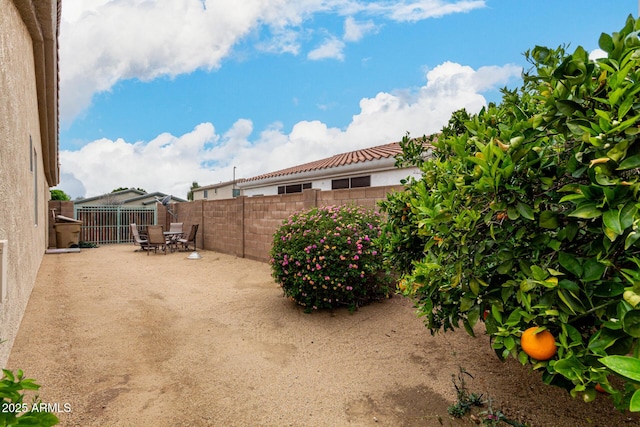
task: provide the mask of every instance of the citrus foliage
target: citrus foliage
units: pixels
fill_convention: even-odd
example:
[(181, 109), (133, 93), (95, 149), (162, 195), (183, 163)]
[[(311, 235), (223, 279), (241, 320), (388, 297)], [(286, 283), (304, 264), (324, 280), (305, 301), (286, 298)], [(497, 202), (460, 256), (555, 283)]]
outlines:
[[(486, 314), (486, 329), (499, 358), (514, 357), (541, 370), (545, 382), (565, 387), (589, 400), (597, 383), (603, 384), (620, 407), (627, 407), (635, 385), (628, 382), (625, 390), (613, 390), (606, 377), (612, 373), (598, 358), (632, 352), (638, 359), (640, 330), (640, 201), (640, 126), (640, 24), (630, 16), (619, 33), (601, 35), (600, 46), (609, 56), (594, 62), (580, 46), (570, 55), (563, 46), (556, 49), (537, 47), (524, 54), (533, 68), (523, 75), (523, 86), (517, 90), (504, 90), (501, 105), (491, 105), (471, 117), (461, 110), (437, 138), (403, 139), (404, 154), (397, 163), (420, 166), (423, 178), (407, 182), (405, 191), (390, 195), (381, 207), (389, 215), (384, 237), (387, 258), (402, 275), (402, 292), (413, 299), (431, 332), (464, 326), (469, 333)], [(533, 326), (546, 328), (557, 338), (557, 354), (549, 361), (532, 360), (521, 348), (521, 332)], [(433, 158), (426, 162), (422, 156), (429, 147)]]
[(36, 426), (47, 427), (59, 424), (58, 418), (52, 413), (45, 411), (41, 411), (39, 408), (40, 401), (36, 399), (30, 404), (24, 401), (24, 392), (28, 390), (38, 390), (40, 386), (31, 379), (25, 378), (23, 373), (20, 369), (15, 373), (9, 370), (3, 369), (3, 374), (0, 380), (0, 404), (3, 408), (0, 412), (0, 425), (5, 426)]
[(323, 308), (332, 308), (340, 306), (348, 306), (351, 310), (373, 299), (388, 296), (388, 289), (385, 280), (382, 255), (374, 242), (380, 235), (380, 219), (378, 214), (360, 207), (330, 206), (321, 208), (314, 208), (294, 214), (276, 231), (271, 251), (272, 274), (276, 282), (283, 288), (284, 294), (310, 311)]

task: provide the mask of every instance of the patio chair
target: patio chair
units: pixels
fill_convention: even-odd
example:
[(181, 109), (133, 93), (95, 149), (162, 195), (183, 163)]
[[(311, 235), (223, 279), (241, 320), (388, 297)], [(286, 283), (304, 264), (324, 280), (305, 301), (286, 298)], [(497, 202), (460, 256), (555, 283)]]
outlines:
[(163, 227), (159, 225), (149, 225), (147, 228), (148, 237), (147, 252), (147, 256), (153, 247), (154, 252), (155, 254), (159, 250), (163, 251), (166, 256), (167, 249), (167, 242), (165, 236), (163, 232)]
[(178, 223), (172, 222), (170, 225), (169, 231), (164, 234), (167, 236), (167, 243), (172, 253), (177, 249), (178, 243), (178, 239), (184, 238), (185, 236), (183, 229), (184, 223), (182, 222)]
[(181, 233), (185, 232), (183, 230), (184, 223), (180, 222), (181, 223), (175, 223), (173, 221), (170, 225), (169, 232), (177, 232)]
[(193, 251), (197, 250), (196, 249), (196, 237), (199, 224), (193, 224), (187, 237), (177, 239), (179, 244), (182, 246), (182, 251), (189, 251), (189, 245), (193, 243)]
[(141, 237), (141, 236), (136, 223), (130, 223), (131, 233), (133, 237), (134, 241), (134, 245), (136, 245), (140, 246), (140, 249), (136, 249), (136, 251), (140, 251), (147, 250), (148, 248), (148, 239)]

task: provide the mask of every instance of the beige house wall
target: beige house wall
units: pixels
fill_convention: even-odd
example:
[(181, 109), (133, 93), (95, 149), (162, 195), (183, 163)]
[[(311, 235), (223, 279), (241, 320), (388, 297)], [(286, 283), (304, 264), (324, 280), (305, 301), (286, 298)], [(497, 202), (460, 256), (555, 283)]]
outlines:
[(6, 264), (2, 270), (6, 278), (5, 299), (0, 302), (0, 339), (6, 341), (0, 345), (0, 365), (4, 368), (33, 286), (44, 252), (47, 246), (48, 228), (47, 202), (49, 198), (49, 186), (42, 160), (48, 155), (42, 149), (32, 38), (13, 2), (9, 0), (0, 0), (0, 82), (0, 164), (0, 240), (6, 240)]
[[(229, 199), (233, 198), (233, 184), (227, 184), (229, 185), (217, 186), (210, 186), (198, 188), (193, 190), (193, 200), (214, 200)], [(205, 198), (205, 191), (207, 195)]]

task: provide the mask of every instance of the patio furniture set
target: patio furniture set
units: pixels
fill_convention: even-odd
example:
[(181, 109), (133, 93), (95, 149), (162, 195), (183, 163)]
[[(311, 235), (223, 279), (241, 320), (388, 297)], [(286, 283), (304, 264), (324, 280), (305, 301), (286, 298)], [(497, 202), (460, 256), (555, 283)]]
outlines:
[(167, 251), (172, 252), (181, 251), (185, 252), (191, 250), (196, 251), (196, 236), (199, 224), (192, 225), (188, 233), (184, 232), (183, 227), (184, 223), (171, 223), (168, 231), (165, 231), (163, 226), (159, 225), (148, 225), (145, 230), (140, 230), (136, 223), (130, 223), (131, 231), (134, 241), (134, 245), (140, 246), (140, 251), (146, 251), (148, 255), (152, 250), (155, 254), (159, 250), (166, 255)]

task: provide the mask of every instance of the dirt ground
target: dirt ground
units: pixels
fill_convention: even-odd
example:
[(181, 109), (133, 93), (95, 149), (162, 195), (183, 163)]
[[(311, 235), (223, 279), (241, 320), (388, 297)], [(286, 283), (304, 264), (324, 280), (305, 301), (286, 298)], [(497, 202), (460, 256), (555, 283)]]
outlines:
[(469, 417), (459, 420), (447, 415), (447, 408), (457, 400), (452, 380), (462, 368), (474, 377), (465, 376), (468, 390), (490, 398), (492, 408), (531, 426), (640, 426), (639, 414), (620, 414), (602, 394), (591, 405), (570, 397), (565, 391), (542, 384), (540, 375), (512, 360), (503, 364), (496, 358), (481, 330), (475, 340), (462, 331), (431, 336), (408, 301), (399, 296), (364, 307), (352, 314), (345, 310), (308, 314), (285, 298), (270, 276), (270, 265), (204, 250), (200, 260), (187, 260), (188, 252), (159, 255), (135, 252), (132, 245), (109, 245), (72, 254), (46, 254), (7, 367), (22, 370), (42, 386), (38, 397), (55, 409), (64, 426), (475, 426)]

